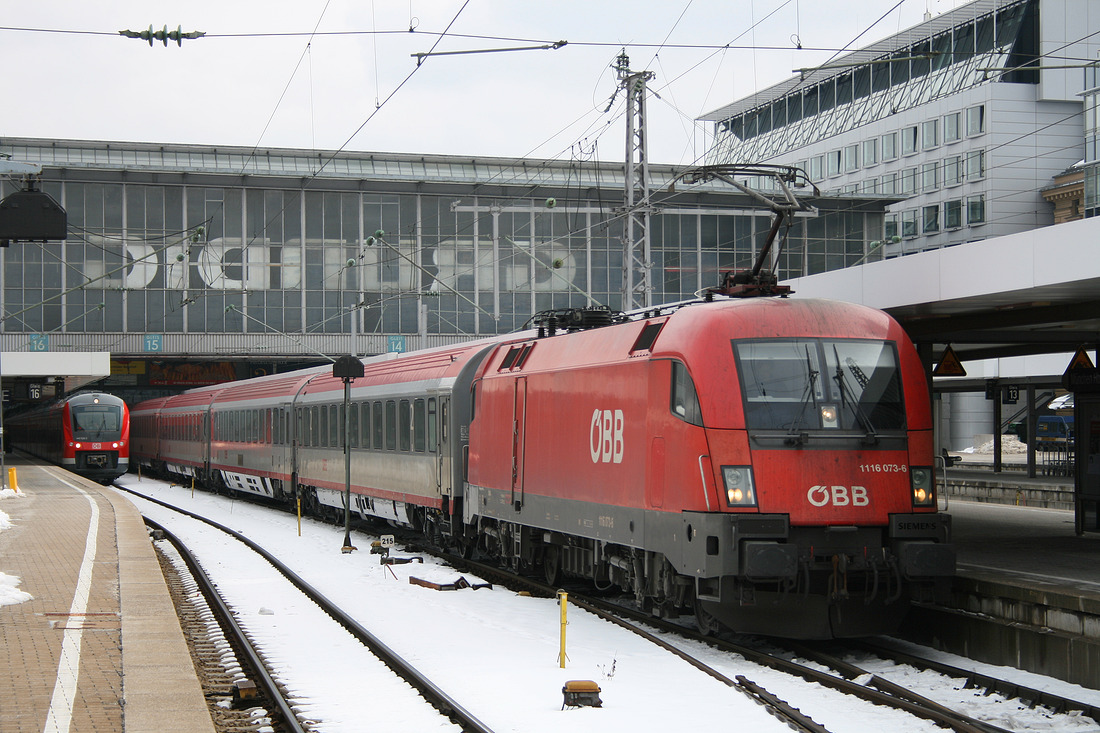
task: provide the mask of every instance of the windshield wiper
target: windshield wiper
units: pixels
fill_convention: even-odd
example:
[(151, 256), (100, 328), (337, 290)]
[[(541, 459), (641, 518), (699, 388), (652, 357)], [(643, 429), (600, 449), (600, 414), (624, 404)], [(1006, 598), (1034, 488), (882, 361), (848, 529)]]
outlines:
[(808, 346), (806, 347), (807, 384), (801, 402), (801, 408), (796, 419), (791, 425), (784, 443), (795, 445), (800, 445), (806, 442), (808, 435), (800, 430), (803, 418), (811, 398), (816, 409), (817, 403), (815, 387), (819, 372), (813, 369)]
[[(858, 399), (851, 399), (852, 407), (857, 420), (866, 431), (865, 441), (872, 444), (877, 442), (877, 433), (870, 419), (862, 408)], [(842, 412), (848, 401), (848, 388), (847, 381), (836, 346), (832, 345), (837, 366), (834, 380), (837, 384), (840, 393)]]

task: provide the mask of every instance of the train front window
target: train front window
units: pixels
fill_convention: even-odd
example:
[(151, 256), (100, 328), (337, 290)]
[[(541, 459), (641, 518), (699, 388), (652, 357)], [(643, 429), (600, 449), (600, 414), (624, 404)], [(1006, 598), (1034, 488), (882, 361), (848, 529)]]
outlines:
[(113, 435), (118, 434), (121, 428), (121, 409), (118, 405), (95, 404), (71, 406), (71, 416), (74, 439), (88, 440), (105, 439)]
[(796, 432), (820, 430), (858, 431), (866, 434), (905, 429), (905, 418), (897, 356), (892, 342), (841, 339), (792, 339), (778, 340), (734, 341), (733, 345), (742, 386), (747, 428)]

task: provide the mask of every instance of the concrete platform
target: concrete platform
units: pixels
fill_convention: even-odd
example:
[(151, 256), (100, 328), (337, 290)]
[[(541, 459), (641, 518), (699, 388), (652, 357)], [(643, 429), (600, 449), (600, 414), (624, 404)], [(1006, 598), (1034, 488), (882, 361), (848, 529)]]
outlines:
[(1073, 511), (953, 499), (948, 507), (953, 519), (953, 537), (958, 553), (957, 573), (948, 595), (936, 603), (916, 607), (909, 617), (904, 634), (908, 639), (990, 663), (1012, 666), (1100, 690), (1100, 532), (1076, 536)]
[(0, 499), (0, 510), (10, 518), (11, 527), (0, 530), (0, 573), (20, 578), (19, 588), (34, 599), (0, 607), (0, 659), (5, 688), (0, 697), (0, 729), (7, 733), (107, 733), (213, 733), (214, 729), (165, 581), (137, 509), (117, 492), (53, 467), (46, 467), (8, 456), (5, 465), (16, 468), (20, 496)]

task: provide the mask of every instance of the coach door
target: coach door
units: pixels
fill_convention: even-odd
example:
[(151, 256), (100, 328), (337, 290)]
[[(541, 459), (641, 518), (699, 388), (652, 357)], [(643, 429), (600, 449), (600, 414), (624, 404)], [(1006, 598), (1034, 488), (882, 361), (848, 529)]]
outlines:
[(448, 496), (453, 495), (452, 479), (450, 475), (452, 464), (450, 458), (448, 417), (449, 409), (449, 400), (445, 397), (438, 398), (430, 397), (427, 401), (427, 408), (428, 438), (430, 442), (428, 450), (436, 455), (437, 469), (437, 487), (441, 495)]
[(513, 423), (512, 490), (512, 503), (515, 510), (520, 512), (523, 502), (525, 443), (526, 394), (526, 377), (517, 377), (515, 384)]

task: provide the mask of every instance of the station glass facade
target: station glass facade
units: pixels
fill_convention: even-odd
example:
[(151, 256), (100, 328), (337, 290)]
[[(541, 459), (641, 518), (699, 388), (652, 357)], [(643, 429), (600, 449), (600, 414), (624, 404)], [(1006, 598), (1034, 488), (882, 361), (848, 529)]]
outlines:
[[(264, 169), (240, 176), (248, 150), (225, 162), (204, 160), (196, 148), (54, 141), (9, 141), (4, 150), (20, 160), (39, 160), (46, 166), (42, 185), (68, 212), (69, 239), (63, 243), (23, 243), (3, 249), (3, 334), (51, 334), (51, 350), (59, 346), (126, 353), (141, 352), (143, 343), (128, 336), (157, 335), (165, 338), (164, 354), (217, 355), (262, 351), (266, 354), (385, 352), (389, 336), (423, 337), (408, 348), (522, 329), (533, 314), (549, 309), (597, 305), (619, 309), (622, 303), (623, 243), (621, 168), (583, 171), (565, 162), (534, 161), (526, 172), (518, 162), (507, 163), (513, 178), (504, 183), (503, 162), (348, 155), (339, 173), (294, 178), (301, 160), (318, 160), (315, 151), (285, 151), (259, 159)], [(771, 226), (771, 216), (729, 189), (670, 197), (651, 221), (652, 302), (656, 304), (683, 300), (718, 282), (721, 271), (750, 267)], [(783, 278), (845, 267), (867, 257), (882, 230), (882, 202), (853, 199), (819, 201), (819, 216), (797, 218), (777, 265)], [(418, 169), (386, 178), (379, 167), (412, 164)], [(356, 345), (340, 339), (357, 334)]]

